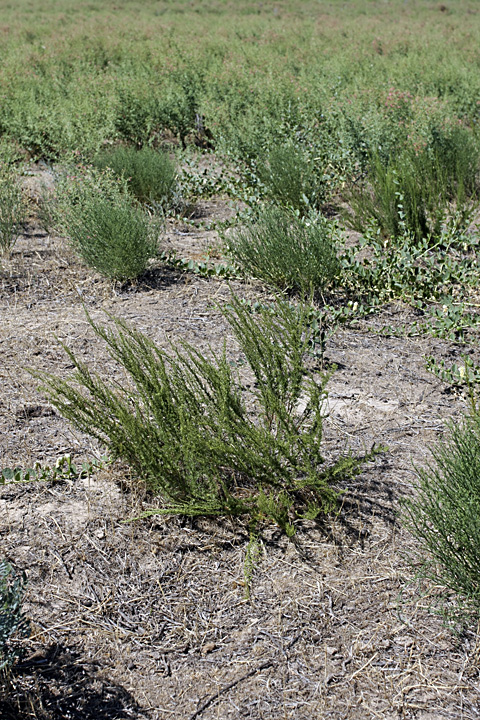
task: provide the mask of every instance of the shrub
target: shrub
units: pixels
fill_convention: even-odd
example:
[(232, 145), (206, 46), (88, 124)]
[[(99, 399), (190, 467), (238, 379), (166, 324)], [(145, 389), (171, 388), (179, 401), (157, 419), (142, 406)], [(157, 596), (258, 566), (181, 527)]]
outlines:
[(140, 147), (147, 143), (155, 127), (155, 117), (154, 104), (151, 98), (147, 97), (146, 94), (140, 96), (127, 89), (119, 90), (115, 119), (115, 128), (121, 138)]
[(132, 280), (142, 274), (146, 269), (150, 260), (158, 254), (158, 239), (157, 226), (139, 209), (127, 203), (123, 205), (115, 205), (101, 197), (92, 197), (86, 206), (72, 208), (68, 223), (68, 233), (73, 247), (88, 265), (107, 277), (117, 280)]
[(477, 409), (460, 425), (451, 424), (449, 437), (434, 448), (432, 462), (424, 469), (417, 469), (416, 497), (405, 501), (405, 522), (420, 544), (420, 553), (426, 553), (424, 560), (427, 574), (468, 601), (476, 610), (480, 611), (480, 414)]
[(169, 73), (169, 81), (159, 88), (156, 80), (157, 90), (152, 90), (151, 84), (143, 85), (137, 75), (133, 87), (125, 87), (119, 90), (114, 119), (115, 128), (120, 138), (139, 147), (142, 147), (157, 140), (162, 131), (167, 130), (177, 136), (185, 148), (188, 136), (193, 134), (197, 128), (201, 84), (196, 72), (186, 69)]
[(367, 182), (362, 184), (350, 183), (346, 197), (353, 211), (348, 213), (353, 227), (363, 232), (374, 219), (385, 235), (395, 237), (406, 229), (418, 242), (427, 237), (435, 239), (441, 234), (442, 228), (453, 210), (464, 215), (464, 223), (468, 224), (471, 214), (471, 205), (478, 200), (479, 182), (480, 148), (469, 131), (463, 128), (457, 128), (447, 133), (434, 128), (425, 144), (420, 147), (408, 147), (385, 162), (376, 151), (371, 156)]
[(245, 273), (282, 289), (323, 290), (337, 274), (339, 266), (336, 254), (334, 226), (322, 217), (315, 218), (310, 224), (288, 211), (274, 206), (263, 210), (258, 219), (235, 231), (230, 235), (227, 242), (228, 248), (234, 259)]
[(17, 237), (19, 230), (26, 218), (26, 203), (24, 195), (19, 185), (14, 169), (5, 164), (0, 164), (0, 252), (7, 253), (12, 247)]
[(303, 149), (291, 142), (287, 142), (272, 148), (257, 161), (256, 170), (259, 179), (264, 186), (267, 196), (279, 204), (299, 211), (304, 212), (310, 208), (318, 208), (325, 201), (326, 191), (326, 183), (322, 175), (320, 175), (314, 161), (306, 155)]
[(76, 369), (73, 381), (42, 374), (45, 390), (58, 410), (76, 426), (104, 443), (113, 457), (125, 460), (152, 492), (161, 496), (165, 506), (160, 512), (193, 515), (246, 515), (255, 526), (265, 518), (273, 519), (290, 535), (294, 530), (292, 523), (296, 517), (313, 517), (334, 508), (338, 494), (332, 485), (335, 480), (357, 470), (361, 463), (349, 455), (327, 464), (321, 452), (326, 375), (316, 380), (306, 377), (305, 357), (311, 334), (307, 309), (278, 301), (274, 310), (264, 308), (254, 317), (247, 306), (234, 297), (224, 313), (255, 377), (249, 391), (232, 368), (225, 351), (211, 361), (186, 342), (166, 353), (142, 334), (128, 328), (121, 320), (114, 320), (114, 330), (99, 326), (89, 319), (95, 331), (107, 344), (110, 353), (122, 366), (131, 380), (130, 386), (107, 383), (67, 351)]
[[(432, 189), (431, 184), (423, 184), (423, 169), (413, 157), (409, 158), (405, 155), (401, 158), (384, 164), (378, 155), (374, 154), (371, 158), (370, 167), (370, 176), (371, 188), (365, 186), (352, 184), (347, 192), (347, 199), (354, 211), (350, 218), (354, 228), (363, 232), (373, 220), (385, 236), (397, 238), (404, 228), (418, 240), (428, 236), (442, 218), (445, 208), (441, 207), (436, 217), (429, 217), (429, 212), (432, 208), (434, 202), (438, 202), (440, 198), (431, 196)], [(429, 225), (432, 219), (433, 226)]]
[(77, 169), (75, 174), (65, 172), (60, 176), (55, 193), (44, 197), (42, 212), (43, 222), (50, 228), (54, 228), (69, 238), (73, 247), (87, 264), (106, 276), (118, 280), (127, 280), (136, 278), (147, 268), (149, 261), (158, 254), (158, 240), (161, 228), (158, 218), (150, 218), (138, 207), (133, 204), (126, 191), (125, 179), (117, 179), (109, 169), (102, 172), (93, 168)]
[(21, 648), (15, 647), (12, 642), (17, 638), (28, 637), (30, 630), (29, 622), (25, 617), (22, 610), (22, 603), (26, 581), (25, 573), (18, 573), (6, 560), (0, 560), (0, 686), (18, 657), (22, 654)]
[(122, 281), (136, 278), (146, 270), (149, 261), (158, 254), (158, 227), (140, 209), (128, 204), (116, 205), (101, 197), (92, 198), (87, 206), (73, 208), (69, 219), (68, 230), (72, 245), (86, 263), (108, 277)]
[(97, 155), (93, 164), (100, 170), (110, 167), (117, 176), (122, 176), (128, 180), (128, 189), (139, 201), (158, 204), (165, 209), (171, 204), (176, 188), (176, 169), (169, 157), (164, 153), (145, 147), (139, 150), (127, 147), (119, 147), (109, 150), (105, 150)]

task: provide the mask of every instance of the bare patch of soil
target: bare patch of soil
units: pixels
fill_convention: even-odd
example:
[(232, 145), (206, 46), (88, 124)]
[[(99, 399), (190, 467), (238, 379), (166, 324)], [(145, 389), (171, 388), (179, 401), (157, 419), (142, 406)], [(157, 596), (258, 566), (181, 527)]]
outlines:
[[(28, 572), (29, 584), (25, 607), (34, 627), (26, 658), (13, 675), (12, 705), (0, 704), (1, 717), (34, 717), (46, 720), (136, 718), (149, 719), (278, 718), (395, 719), (480, 718), (480, 642), (475, 627), (455, 636), (429, 608), (437, 588), (419, 588), (405, 555), (414, 542), (397, 520), (399, 498), (410, 492), (414, 464), (426, 463), (429, 447), (443, 432), (446, 419), (460, 419), (466, 404), (425, 370), (424, 354), (446, 357), (457, 349), (436, 339), (384, 337), (375, 331), (383, 320), (397, 326), (410, 321), (406, 308), (391, 306), (382, 317), (336, 333), (328, 342), (327, 359), (339, 366), (329, 383), (329, 418), (326, 423), (325, 452), (333, 455), (349, 446), (356, 452), (370, 449), (374, 442), (390, 449), (350, 484), (338, 517), (300, 523), (292, 542), (272, 527), (263, 537), (247, 600), (244, 571), (248, 532), (232, 523), (157, 517), (128, 523), (146, 506), (140, 487), (137, 493), (124, 491), (125, 468), (108, 467), (86, 481), (8, 485), (0, 487), (0, 554)], [(119, 373), (86, 320), (85, 307), (96, 321), (107, 312), (123, 318), (161, 344), (182, 337), (208, 352), (227, 342), (229, 352), (236, 353), (217, 305), (229, 297), (229, 286), (220, 279), (204, 279), (155, 266), (137, 286), (117, 288), (81, 266), (63, 240), (47, 236), (32, 222), (0, 270), (0, 454), (2, 467), (54, 461), (68, 451), (78, 462), (99, 455), (102, 449), (74, 430), (48, 405), (27, 368), (68, 375), (71, 365), (58, 340), (65, 343), (90, 366), (115, 378)], [(198, 259), (219, 241), (213, 231), (170, 226), (167, 242), (183, 256)], [(262, 287), (233, 282), (233, 290), (248, 297), (266, 297)], [(230, 210), (220, 197), (203, 208), (211, 220)]]

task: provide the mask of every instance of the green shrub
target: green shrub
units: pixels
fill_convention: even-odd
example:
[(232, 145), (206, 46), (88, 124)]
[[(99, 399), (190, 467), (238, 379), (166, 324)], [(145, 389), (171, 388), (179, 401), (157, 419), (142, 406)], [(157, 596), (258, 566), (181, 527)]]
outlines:
[(304, 150), (292, 142), (287, 142), (273, 147), (256, 162), (256, 171), (259, 179), (264, 186), (267, 197), (282, 205), (298, 211), (304, 212), (310, 208), (319, 208), (326, 198), (326, 183), (314, 160), (308, 157)]
[(323, 290), (337, 274), (339, 266), (336, 254), (335, 237), (335, 227), (321, 216), (309, 222), (288, 211), (274, 206), (263, 209), (258, 218), (245, 226), (232, 232), (227, 241), (228, 249), (235, 261), (246, 274), (253, 276), (281, 289)]
[(129, 147), (119, 147), (109, 150), (105, 150), (97, 155), (93, 164), (100, 170), (110, 167), (117, 176), (122, 176), (128, 180), (128, 190), (141, 202), (158, 204), (165, 209), (171, 204), (176, 188), (176, 168), (168, 156), (164, 153), (145, 147), (139, 150)]
[(92, 197), (87, 206), (72, 208), (68, 224), (68, 233), (73, 247), (87, 264), (105, 276), (121, 281), (135, 279), (145, 271), (151, 259), (157, 255), (159, 227), (141, 210), (125, 201), (123, 205), (116, 205), (101, 197)]
[(133, 85), (130, 81), (118, 91), (114, 120), (115, 128), (120, 138), (140, 148), (157, 140), (163, 131), (167, 130), (179, 139), (185, 148), (188, 136), (193, 135), (197, 127), (201, 83), (197, 75), (197, 70), (192, 67), (170, 71), (166, 83), (158, 86), (158, 76), (150, 83), (145, 83), (141, 73), (134, 76)]
[(292, 523), (296, 517), (313, 517), (334, 508), (338, 494), (332, 485), (335, 480), (357, 470), (361, 461), (348, 456), (326, 463), (321, 450), (323, 427), (326, 375), (315, 380), (306, 376), (305, 358), (312, 332), (308, 319), (308, 308), (295, 308), (282, 301), (253, 315), (247, 305), (233, 297), (224, 312), (255, 378), (247, 387), (233, 370), (225, 351), (210, 361), (192, 346), (185, 343), (167, 353), (141, 334), (129, 328), (120, 320), (114, 320), (115, 329), (102, 328), (89, 319), (95, 331), (107, 344), (110, 354), (127, 371), (131, 384), (111, 384), (94, 374), (67, 349), (76, 371), (72, 381), (42, 374), (44, 389), (60, 412), (76, 426), (104, 443), (113, 458), (121, 458), (129, 464), (134, 474), (145, 481), (148, 488), (164, 500), (164, 509), (159, 512), (193, 515), (246, 515), (255, 526), (265, 518), (271, 518), (290, 534), (294, 531)]
[(480, 145), (479, 138), (473, 134), (471, 130), (461, 125), (446, 129), (434, 126), (430, 131), (430, 137), (426, 147), (432, 158), (438, 174), (443, 176), (446, 197), (457, 202), (463, 202), (466, 198), (477, 197), (480, 186)]
[(69, 239), (73, 247), (87, 264), (102, 274), (113, 279), (122, 280), (134, 279), (144, 272), (152, 258), (158, 254), (158, 241), (161, 230), (161, 224), (157, 217), (151, 218), (133, 203), (127, 192), (125, 178), (116, 178), (110, 168), (100, 172), (94, 168), (75, 168), (65, 172), (59, 177), (56, 189), (53, 194), (47, 194), (43, 200), (41, 213), (44, 224), (50, 229), (54, 228)]
[(449, 437), (433, 450), (433, 459), (426, 468), (417, 470), (416, 495), (405, 502), (405, 522), (420, 544), (420, 559), (424, 561), (427, 574), (437, 582), (465, 598), (476, 610), (480, 611), (480, 413), (476, 410), (461, 424), (451, 424)]
[(22, 654), (21, 648), (15, 646), (13, 640), (29, 636), (30, 628), (29, 622), (25, 617), (22, 610), (22, 603), (26, 581), (25, 573), (18, 573), (6, 560), (0, 560), (0, 686), (18, 657)]
[(40, 219), (47, 232), (58, 232), (67, 236), (68, 232), (67, 226), (71, 214), (74, 210), (90, 204), (93, 198), (101, 197), (115, 205), (122, 205), (130, 200), (126, 179), (118, 176), (109, 168), (99, 170), (93, 166), (75, 165), (68, 164), (59, 167), (55, 175), (55, 183), (53, 188), (43, 187), (39, 209)]
[[(428, 236), (434, 228), (429, 225), (429, 210), (440, 198), (431, 196), (432, 186), (423, 182), (423, 169), (413, 156), (409, 158), (405, 155), (399, 159), (384, 164), (376, 153), (371, 157), (370, 168), (371, 187), (352, 184), (345, 195), (354, 212), (350, 217), (352, 226), (363, 233), (373, 220), (385, 236), (396, 238), (401, 234), (403, 227), (418, 240)], [(436, 217), (432, 218), (434, 227), (440, 221), (446, 208), (442, 207)]]
[(7, 253), (12, 247), (15, 242), (21, 227), (26, 218), (26, 201), (21, 188), (18, 183), (17, 177), (14, 169), (5, 164), (0, 164), (0, 253)]
[(115, 118), (115, 128), (121, 138), (126, 141), (134, 144), (138, 147), (142, 147), (147, 143), (151, 136), (155, 127), (155, 123), (156, 119), (155, 114), (154, 101), (145, 95), (140, 96), (128, 89), (119, 90)]
[(442, 233), (442, 228), (454, 209), (457, 214), (462, 213), (466, 225), (471, 217), (472, 205), (478, 200), (480, 185), (480, 146), (468, 130), (460, 127), (447, 132), (435, 128), (431, 130), (429, 139), (420, 147), (408, 147), (384, 162), (377, 151), (371, 155), (367, 180), (363, 184), (350, 183), (346, 193), (346, 197), (353, 211), (348, 214), (353, 227), (363, 232), (374, 219), (386, 236), (395, 237), (406, 229), (418, 242), (427, 237), (435, 239)]

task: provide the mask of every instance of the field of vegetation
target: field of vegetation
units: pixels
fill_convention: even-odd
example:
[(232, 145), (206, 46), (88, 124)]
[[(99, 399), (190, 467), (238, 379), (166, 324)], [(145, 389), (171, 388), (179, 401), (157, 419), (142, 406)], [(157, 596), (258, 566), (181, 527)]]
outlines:
[(472, 720), (480, 717), (480, 267), (480, 8), (474, 0), (301, 0), (227, 2), (223, 0), (20, 0), (0, 6), (0, 716), (2, 720), (327, 719)]

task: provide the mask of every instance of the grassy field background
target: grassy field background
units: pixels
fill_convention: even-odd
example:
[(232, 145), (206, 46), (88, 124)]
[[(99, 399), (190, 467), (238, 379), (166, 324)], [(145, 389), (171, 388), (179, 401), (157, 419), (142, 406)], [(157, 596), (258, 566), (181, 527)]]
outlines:
[[(402, 116), (394, 117), (386, 102), (390, 92), (411, 94), (413, 103), (404, 102), (421, 128), (427, 121), (425, 114), (477, 123), (479, 111), (478, 46), (479, 20), (475, 4), (456, 0), (448, 5), (400, 0), (391, 2), (281, 3), (156, 3), (20, 3), (2, 8), (1, 128), (32, 153), (50, 157), (76, 149), (88, 155), (106, 141), (130, 132), (139, 141), (151, 141), (154, 130), (162, 131), (161, 122), (179, 134), (194, 130), (195, 112), (201, 113), (219, 144), (242, 149), (269, 134), (279, 137), (296, 127), (303, 132), (305, 142), (343, 144), (344, 153), (355, 150), (344, 123), (358, 123), (359, 142), (366, 142), (387, 123), (393, 135)], [(339, 147), (320, 147), (330, 160), (339, 160)]]

